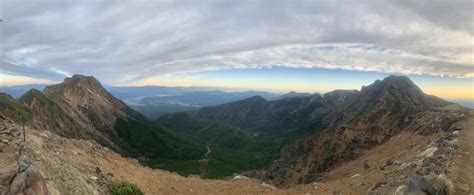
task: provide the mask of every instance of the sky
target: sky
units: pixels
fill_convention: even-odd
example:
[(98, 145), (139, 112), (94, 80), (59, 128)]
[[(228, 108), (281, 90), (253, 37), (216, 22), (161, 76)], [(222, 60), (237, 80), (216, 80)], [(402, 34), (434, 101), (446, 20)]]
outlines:
[(359, 1), (317, 0), (298, 0), (184, 1), (62, 1), (41, 1), (1, 0), (0, 5), (0, 85), (12, 85), (36, 83), (56, 83), (73, 74), (91, 75), (108, 85), (130, 86), (151, 85), (180, 86), (208, 86), (286, 91), (325, 92), (337, 89), (358, 89), (390, 74), (407, 75), (427, 93), (447, 98), (474, 100), (474, 64), (473, 60), (474, 38), (474, 25), (471, 0), (363, 0)]

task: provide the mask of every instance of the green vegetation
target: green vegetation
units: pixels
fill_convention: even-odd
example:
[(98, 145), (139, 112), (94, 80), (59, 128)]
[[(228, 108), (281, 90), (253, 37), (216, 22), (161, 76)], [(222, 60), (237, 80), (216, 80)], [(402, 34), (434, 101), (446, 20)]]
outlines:
[(114, 195), (142, 195), (144, 194), (139, 188), (137, 185), (122, 181), (123, 182), (112, 182), (107, 185), (108, 190), (109, 194)]
[(22, 104), (16, 101), (10, 96), (9, 95), (4, 93), (0, 93), (0, 112), (9, 117), (13, 120), (17, 121), (21, 117), (23, 117), (24, 121), (31, 121), (32, 115), (28, 108)]
[(36, 99), (37, 103), (41, 105), (42, 106), (46, 106), (55, 107), (55, 109), (54, 110), (62, 113), (62, 110), (52, 101), (42, 94), (39, 90), (33, 89), (31, 89), (19, 98), (20, 102), (25, 102), (29, 103)]
[[(279, 156), (280, 149), (287, 143), (295, 138), (296, 134), (288, 129), (283, 131), (257, 131), (253, 129), (247, 129), (243, 130), (220, 122), (204, 120), (196, 117), (189, 113), (176, 113), (163, 116), (156, 121), (149, 121), (136, 112), (130, 112), (130, 118), (117, 120), (114, 129), (105, 128), (104, 121), (100, 121), (94, 112), (84, 107), (78, 108), (90, 119), (94, 127), (110, 135), (118, 135), (118, 140), (113, 141), (129, 156), (142, 159), (139, 161), (147, 166), (176, 172), (182, 175), (198, 175), (209, 178), (222, 178), (230, 176), (234, 173), (257, 169), (263, 169)], [(54, 102), (36, 90), (31, 90), (20, 98), (20, 102), (16, 101), (7, 95), (0, 95), (0, 107), (4, 115), (17, 117), (22, 116), (28, 121), (34, 121), (31, 111), (22, 103), (29, 104), (35, 99), (38, 112), (45, 112), (38, 116), (53, 121), (61, 121), (67, 124), (73, 124), (73, 119), (65, 118), (69, 116)], [(206, 156), (207, 146), (212, 151)], [(199, 160), (208, 159), (205, 163)], [(107, 146), (106, 142), (98, 142)]]
[(164, 104), (154, 105), (149, 104), (145, 105), (134, 105), (131, 107), (138, 111), (149, 119), (154, 120), (160, 117), (170, 113), (181, 112), (195, 110), (199, 108), (200, 107), (186, 106), (182, 105)]
[(164, 128), (157, 124), (146, 120), (137, 120), (128, 118), (128, 120), (118, 119), (115, 126), (118, 136), (134, 150), (129, 151), (134, 157), (143, 156), (153, 159), (167, 159), (190, 160), (196, 160), (202, 157), (205, 152), (205, 148), (198, 143), (193, 142), (193, 139)]
[[(155, 168), (163, 169), (176, 172), (182, 175), (198, 175), (209, 178), (214, 179), (222, 178), (230, 176), (234, 173), (238, 173), (249, 170), (258, 170), (263, 169), (269, 165), (274, 159), (278, 158), (280, 149), (285, 145), (298, 136), (295, 131), (290, 130), (273, 132), (250, 132), (233, 127), (224, 123), (200, 119), (195, 117), (189, 113), (174, 113), (159, 118), (158, 121), (161, 125), (174, 130), (180, 134), (187, 135), (186, 137), (204, 149), (208, 146), (211, 150), (207, 158), (209, 161), (206, 163), (200, 163), (196, 160), (157, 159), (140, 161), (145, 165)], [(206, 159), (205, 155), (201, 154), (200, 159)]]
[(48, 111), (42, 114), (48, 114), (48, 118), (53, 119), (60, 119), (65, 120), (65, 119), (67, 115), (55, 102), (46, 97), (43, 93), (36, 89), (31, 89), (19, 98), (19, 102), (24, 103), (28, 105), (34, 100), (35, 100), (38, 106), (46, 109)]

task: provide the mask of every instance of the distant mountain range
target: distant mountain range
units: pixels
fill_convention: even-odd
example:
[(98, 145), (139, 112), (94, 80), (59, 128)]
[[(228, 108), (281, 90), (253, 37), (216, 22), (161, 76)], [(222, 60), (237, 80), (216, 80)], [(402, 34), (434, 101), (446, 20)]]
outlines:
[[(314, 94), (297, 92), (292, 91), (282, 95), (280, 94), (262, 91), (227, 91), (230, 89), (207, 87), (176, 87), (154, 86), (121, 87), (113, 86), (104, 86), (110, 93), (141, 112), (143, 109), (145, 115), (155, 118), (164, 114), (179, 111), (194, 110), (198, 107), (212, 106), (243, 99), (258, 95), (267, 100), (275, 100), (295, 97), (310, 96)], [(47, 85), (45, 84), (29, 84), (31, 85), (0, 86), (0, 91), (8, 94), (17, 99), (29, 90), (33, 88), (42, 91)], [(469, 108), (474, 108), (474, 100), (447, 99), (450, 101)], [(156, 114), (150, 114), (154, 109), (161, 109), (166, 111)], [(193, 99), (196, 95), (197, 100)]]
[(24, 94), (31, 89), (36, 89), (41, 91), (48, 85), (44, 84), (28, 84), (30, 85), (25, 85), (7, 86), (0, 86), (0, 92), (3, 92), (8, 94), (14, 98), (18, 98)]
[[(274, 100), (286, 98), (312, 95), (308, 93), (297, 93), (293, 91), (283, 95), (262, 91), (223, 91), (224, 89), (205, 87), (175, 87), (153, 86), (125, 87), (106, 86), (103, 87), (113, 95), (144, 115), (150, 119), (154, 119), (165, 114), (176, 112), (195, 110), (202, 107), (209, 106), (213, 106), (229, 102), (236, 101), (258, 95), (268, 100)], [(16, 99), (20, 97), (32, 88), (41, 91), (48, 85), (39, 84), (37, 85), (29, 85), (7, 86), (0, 87), (0, 92), (4, 92)]]
[[(185, 175), (198, 175), (208, 178), (221, 178), (242, 172), (249, 176), (271, 181), (275, 184), (285, 186), (316, 181), (327, 171), (341, 163), (357, 158), (366, 150), (385, 142), (402, 131), (410, 131), (427, 134), (454, 129), (453, 124), (467, 115), (461, 113), (445, 112), (444, 108), (455, 105), (436, 97), (424, 94), (411, 80), (402, 76), (390, 76), (358, 90), (337, 90), (323, 94), (304, 94), (292, 92), (282, 96), (274, 95), (264, 92), (182, 91), (177, 95), (170, 95), (175, 89), (162, 89), (167, 95), (140, 98), (143, 105), (178, 104), (187, 103), (191, 106), (197, 106), (194, 110), (163, 115), (156, 120), (150, 120), (116, 97), (105, 88), (93, 77), (75, 75), (59, 84), (45, 87), (43, 91), (32, 89), (16, 99), (5, 93), (0, 93), (0, 114), (17, 121), (21, 116), (31, 128), (50, 131), (65, 137), (93, 140), (127, 156), (139, 158), (140, 162), (151, 167), (170, 170)], [(142, 88), (134, 88), (129, 92), (145, 90), (141, 95), (149, 92)], [(124, 91), (116, 90), (115, 93), (122, 93), (122, 97), (127, 96)]]

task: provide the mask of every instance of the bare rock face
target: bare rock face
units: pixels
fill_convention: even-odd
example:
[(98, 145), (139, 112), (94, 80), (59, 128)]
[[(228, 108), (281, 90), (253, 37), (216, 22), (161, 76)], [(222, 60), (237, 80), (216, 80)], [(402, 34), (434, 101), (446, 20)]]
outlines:
[(94, 77), (90, 77), (79, 75), (74, 75), (73, 77), (64, 79), (64, 82), (57, 85), (47, 86), (44, 90), (44, 94), (58, 103), (67, 103), (67, 105), (71, 107), (90, 120), (92, 120), (88, 113), (94, 113), (94, 117), (97, 117), (97, 121), (103, 121), (103, 124), (97, 124), (111, 129), (115, 124), (116, 117), (127, 117), (128, 107), (121, 101), (114, 97), (103, 88), (99, 81), (97, 81)]
[(322, 95), (316, 94), (311, 96), (290, 98), (274, 101), (267, 101), (260, 97), (256, 97), (212, 107), (207, 107), (195, 112), (196, 116), (207, 119), (224, 121), (242, 128), (250, 128), (257, 131), (271, 131), (278, 128), (285, 127), (294, 128), (306, 136), (283, 148), (279, 159), (275, 160), (266, 173), (266, 177), (275, 183), (284, 186), (288, 186), (320, 180), (324, 173), (342, 162), (355, 159), (365, 150), (383, 143), (401, 131), (406, 130), (427, 134), (454, 129), (452, 125), (463, 117), (460, 113), (446, 112), (437, 108), (450, 105), (450, 103), (438, 98), (424, 94), (421, 89), (408, 78), (403, 76), (389, 76), (382, 80), (377, 80), (371, 85), (362, 87), (361, 91), (353, 90), (337, 90)]
[[(128, 107), (125, 103), (111, 95), (94, 77), (78, 75), (75, 75), (70, 78), (66, 78), (63, 83), (46, 87), (43, 92), (44, 96), (40, 93), (34, 93), (33, 98), (19, 98), (30, 107), (33, 112), (38, 114), (46, 110), (48, 114), (41, 121), (47, 121), (47, 127), (42, 129), (56, 129), (55, 132), (66, 137), (88, 139), (92, 139), (118, 151), (122, 150), (118, 146), (123, 144), (114, 129), (118, 119), (126, 120), (130, 119), (143, 118), (140, 114)], [(48, 106), (44, 106), (45, 103), (39, 104), (38, 99), (48, 103)]]
[[(125, 103), (111, 95), (94, 77), (75, 75), (70, 78), (66, 78), (63, 83), (46, 87), (43, 92), (36, 90), (31, 90), (16, 101), (7, 96), (0, 95), (0, 107), (11, 107), (12, 112), (8, 112), (7, 116), (15, 120), (19, 114), (23, 116), (28, 126), (38, 130), (51, 131), (62, 136), (69, 138), (93, 140), (100, 144), (124, 155), (143, 155), (153, 158), (161, 157), (172, 158), (196, 158), (202, 152), (202, 148), (194, 147), (192, 143), (185, 138), (182, 138), (163, 128), (158, 124), (148, 120), (142, 115), (129, 107)], [(187, 151), (181, 153), (182, 149)]]
[(47, 97), (40, 91), (35, 89), (31, 89), (19, 98), (19, 101), (26, 105), (31, 112), (34, 117), (31, 121), (28, 121), (30, 126), (36, 129), (43, 129), (51, 131), (65, 137), (76, 138), (86, 138), (91, 136), (82, 130), (88, 128), (81, 125), (68, 114), (64, 112), (58, 104)]
[[(461, 113), (446, 112), (436, 108), (440, 106), (447, 106), (448, 102), (426, 95), (412, 82), (407, 77), (390, 76), (367, 87), (363, 87), (360, 93), (355, 93), (349, 98), (343, 98), (339, 95), (331, 94), (323, 98), (332, 98), (324, 102), (336, 101), (336, 105), (344, 105), (343, 101), (349, 102), (340, 110), (335, 109), (325, 115), (340, 118), (340, 120), (330, 119), (324, 120), (331, 121), (321, 133), (308, 137), (303, 138), (288, 146), (282, 150), (280, 158), (269, 167), (267, 176), (275, 183), (284, 186), (288, 186), (315, 181), (326, 171), (345, 161), (356, 159), (364, 150), (383, 143), (402, 130), (416, 131), (423, 134), (430, 134), (440, 131), (448, 131), (455, 122), (463, 118)], [(320, 112), (324, 107), (317, 107), (312, 113)]]

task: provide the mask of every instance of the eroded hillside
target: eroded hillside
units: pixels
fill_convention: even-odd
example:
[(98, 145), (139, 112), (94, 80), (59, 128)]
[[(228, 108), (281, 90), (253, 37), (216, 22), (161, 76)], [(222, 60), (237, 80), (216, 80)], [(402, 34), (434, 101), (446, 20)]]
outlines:
[[(458, 187), (458, 179), (454, 178), (455, 189), (450, 186), (451, 172), (444, 180), (444, 173), (436, 171), (448, 166), (448, 149), (453, 145), (447, 145), (442, 143), (459, 143), (461, 148), (469, 147), (469, 138), (461, 135), (473, 135), (474, 129), (469, 124), (474, 120), (474, 112), (471, 110), (468, 120), (457, 122), (456, 126), (459, 130), (452, 132), (441, 131), (430, 135), (422, 135), (416, 132), (406, 131), (401, 132), (384, 143), (366, 151), (358, 158), (341, 164), (328, 172), (324, 181), (294, 186), (290, 188), (280, 189), (261, 181), (240, 176), (227, 180), (212, 180), (195, 177), (184, 177), (170, 172), (143, 167), (136, 160), (124, 157), (103, 146), (91, 141), (65, 138), (48, 131), (40, 131), (26, 128), (26, 148), (25, 156), (30, 166), (35, 167), (45, 183), (48, 192), (52, 194), (101, 194), (106, 193), (106, 184), (110, 181), (126, 181), (136, 184), (147, 194), (308, 194), (367, 194), (400, 194), (408, 190), (416, 190), (425, 184), (414, 185), (413, 181), (419, 174), (424, 178), (436, 178), (442, 188), (437, 188), (435, 184), (432, 189), (455, 190), (460, 194), (471, 192), (472, 182), (465, 181)], [(20, 127), (8, 119), (2, 119), (0, 125), (2, 139), (0, 164), (4, 167), (14, 167), (10, 169), (2, 169), (1, 173), (2, 179), (1, 189), (3, 194), (9, 190), (11, 178), (16, 178), (16, 171), (19, 133)], [(462, 149), (463, 154), (453, 153), (472, 158), (472, 154)], [(454, 172), (460, 168), (453, 163)], [(472, 170), (473, 167), (461, 167), (465, 170)], [(369, 167), (363, 166), (365, 159)], [(425, 165), (427, 161), (431, 161), (432, 165)]]

